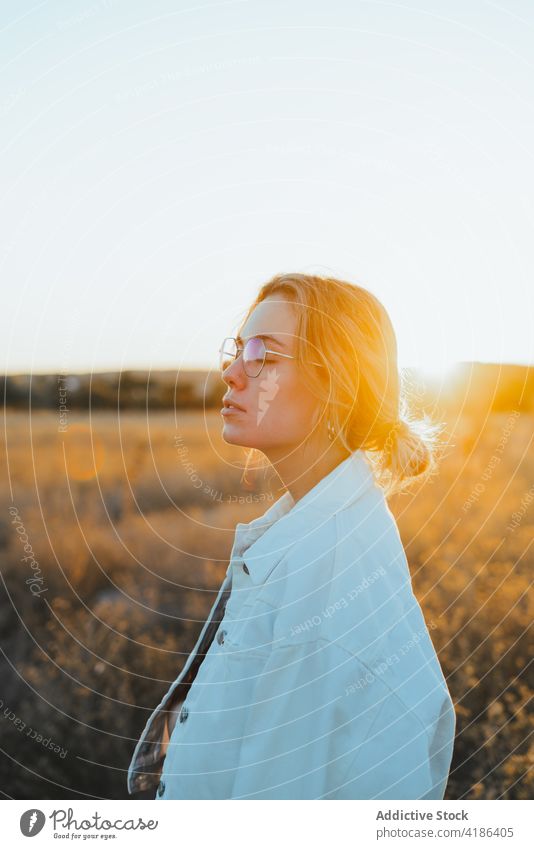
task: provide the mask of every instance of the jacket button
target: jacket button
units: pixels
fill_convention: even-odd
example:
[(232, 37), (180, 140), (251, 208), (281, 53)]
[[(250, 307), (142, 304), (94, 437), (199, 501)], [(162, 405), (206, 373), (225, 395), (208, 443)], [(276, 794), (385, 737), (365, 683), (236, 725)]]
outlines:
[(246, 574), (250, 574), (249, 570), (246, 564), (247, 563), (243, 563), (243, 570)]
[(224, 643), (224, 638), (227, 632), (223, 629), (218, 632), (217, 637), (217, 641), (220, 645)]
[(165, 783), (164, 781), (160, 781), (157, 789), (157, 793), (160, 797), (164, 794), (165, 790)]
[(182, 724), (187, 718), (189, 712), (187, 707), (184, 705), (181, 710), (179, 716), (179, 720)]

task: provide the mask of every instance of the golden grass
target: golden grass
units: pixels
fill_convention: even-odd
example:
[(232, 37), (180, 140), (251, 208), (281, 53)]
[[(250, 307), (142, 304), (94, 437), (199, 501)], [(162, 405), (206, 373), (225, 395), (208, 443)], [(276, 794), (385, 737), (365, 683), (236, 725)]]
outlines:
[[(225, 572), (236, 523), (261, 514), (280, 493), (276, 479), (261, 475), (247, 488), (240, 482), (245, 453), (222, 442), (219, 413), (144, 413), (69, 414), (67, 432), (59, 432), (59, 418), (48, 412), (24, 413), (7, 411), (0, 512), (2, 674), (3, 786), (13, 798), (126, 798), (126, 771), (136, 740), (150, 712), (172, 682), (193, 645)], [(411, 568), (414, 589), (421, 603), (457, 708), (458, 732), (447, 798), (531, 798), (533, 793), (532, 643), (528, 641), (533, 609), (526, 593), (532, 580), (534, 499), (533, 416), (493, 414), (479, 433), (464, 418), (456, 424), (439, 476), (408, 494), (391, 498), (390, 505), (397, 518)], [(15, 506), (42, 576), (41, 595), (33, 595), (27, 579), (34, 577), (8, 508)], [(62, 748), (64, 756), (36, 741), (29, 727)]]

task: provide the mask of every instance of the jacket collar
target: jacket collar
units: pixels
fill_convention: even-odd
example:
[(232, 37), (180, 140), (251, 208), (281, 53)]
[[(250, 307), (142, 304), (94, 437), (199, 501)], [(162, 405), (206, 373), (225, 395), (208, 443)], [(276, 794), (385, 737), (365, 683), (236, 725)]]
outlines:
[(237, 523), (230, 563), (236, 558), (244, 561), (248, 567), (251, 581), (256, 585), (263, 583), (288, 550), (319, 524), (326, 522), (332, 515), (356, 501), (374, 482), (374, 476), (364, 451), (357, 449), (317, 483), (296, 503), (288, 490), (261, 516), (248, 523)]

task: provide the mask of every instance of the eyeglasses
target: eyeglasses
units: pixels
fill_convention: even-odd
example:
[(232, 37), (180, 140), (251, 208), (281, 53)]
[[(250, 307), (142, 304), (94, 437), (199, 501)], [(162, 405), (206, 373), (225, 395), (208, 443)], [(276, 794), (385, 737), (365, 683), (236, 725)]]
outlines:
[[(219, 364), (222, 373), (234, 362), (241, 353), (243, 353), (243, 364), (244, 370), (247, 376), (253, 378), (259, 376), (264, 366), (267, 354), (293, 359), (297, 359), (295, 356), (280, 352), (267, 349), (261, 337), (250, 337), (246, 342), (244, 347), (239, 347), (235, 338), (228, 337), (224, 339), (219, 351)], [(309, 361), (313, 364), (321, 367), (325, 364)]]

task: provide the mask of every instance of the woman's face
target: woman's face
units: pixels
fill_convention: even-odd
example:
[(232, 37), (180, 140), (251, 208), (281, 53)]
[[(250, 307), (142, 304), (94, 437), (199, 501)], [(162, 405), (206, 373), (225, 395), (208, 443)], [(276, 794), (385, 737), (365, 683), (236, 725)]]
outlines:
[[(303, 383), (296, 360), (266, 354), (265, 364), (258, 377), (250, 377), (244, 372), (242, 353), (221, 375), (228, 388), (224, 399), (238, 404), (245, 409), (221, 414), (224, 422), (222, 437), (228, 443), (258, 449), (266, 454), (269, 459), (275, 460), (300, 447), (313, 430), (314, 415), (318, 415), (318, 400)], [(267, 298), (256, 306), (241, 330), (238, 342), (240, 349), (249, 337), (265, 334), (275, 337), (263, 340), (267, 349), (295, 355), (297, 318), (292, 303), (281, 295), (275, 295)], [(313, 369), (318, 367), (304, 363), (305, 368)]]

